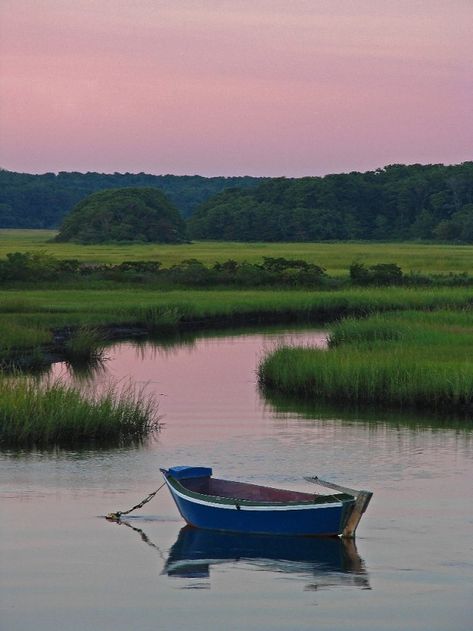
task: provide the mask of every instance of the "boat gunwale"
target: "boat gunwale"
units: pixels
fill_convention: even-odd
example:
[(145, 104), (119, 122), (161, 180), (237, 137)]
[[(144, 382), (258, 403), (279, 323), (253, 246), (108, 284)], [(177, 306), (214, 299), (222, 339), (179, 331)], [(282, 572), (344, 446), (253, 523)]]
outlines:
[[(165, 470), (163, 470), (165, 480), (171, 488), (188, 498), (210, 503), (223, 505), (255, 507), (261, 506), (267, 508), (271, 507), (280, 508), (288, 507), (293, 509), (299, 506), (306, 508), (314, 506), (326, 505), (331, 506), (354, 502), (354, 496), (344, 493), (321, 495), (316, 495), (312, 498), (307, 500), (269, 501), (257, 500), (250, 500), (242, 498), (201, 493), (189, 489)], [(259, 486), (248, 483), (249, 486)]]

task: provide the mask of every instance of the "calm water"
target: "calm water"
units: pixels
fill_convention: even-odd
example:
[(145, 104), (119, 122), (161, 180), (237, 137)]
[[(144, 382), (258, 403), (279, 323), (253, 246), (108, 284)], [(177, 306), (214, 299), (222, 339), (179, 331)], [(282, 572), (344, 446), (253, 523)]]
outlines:
[[(473, 611), (473, 432), (412, 417), (372, 415), (368, 418), (326, 409), (295, 412), (290, 403), (276, 407), (263, 399), (257, 390), (255, 369), (263, 352), (283, 340), (324, 344), (324, 332), (275, 332), (205, 337), (174, 346), (119, 344), (110, 349), (105, 367), (93, 376), (95, 384), (131, 379), (159, 397), (164, 428), (146, 447), (104, 451), (0, 454), (0, 580), (0, 629), (5, 630), (144, 630), (191, 629), (195, 630), (404, 629), (471, 630)], [(158, 468), (178, 464), (209, 464), (218, 475), (305, 490), (309, 485), (300, 478), (312, 474), (374, 491), (374, 498), (359, 528), (355, 547), (336, 540), (281, 541), (277, 538), (246, 538), (191, 531), (184, 526), (165, 488), (135, 517), (120, 525), (103, 520), (104, 513), (129, 508), (161, 484)], [(67, 368), (57, 365), (53, 372), (64, 373)]]

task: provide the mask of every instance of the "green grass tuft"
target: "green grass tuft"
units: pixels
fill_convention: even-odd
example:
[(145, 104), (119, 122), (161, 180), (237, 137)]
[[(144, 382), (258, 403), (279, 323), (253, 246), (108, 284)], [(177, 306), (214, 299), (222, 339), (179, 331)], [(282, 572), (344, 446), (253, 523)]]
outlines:
[(157, 405), (153, 399), (129, 386), (119, 391), (116, 387), (110, 386), (104, 393), (88, 395), (80, 388), (66, 384), (59, 380), (41, 384), (31, 378), (11, 378), (1, 377), (0, 382), (0, 446), (33, 446), (74, 445), (91, 442), (117, 445), (137, 440), (141, 440), (158, 428)]
[(64, 346), (65, 356), (68, 361), (73, 362), (80, 362), (85, 363), (99, 360), (102, 356), (104, 351), (104, 343), (103, 334), (97, 328), (86, 325), (82, 325), (77, 328), (66, 342)]

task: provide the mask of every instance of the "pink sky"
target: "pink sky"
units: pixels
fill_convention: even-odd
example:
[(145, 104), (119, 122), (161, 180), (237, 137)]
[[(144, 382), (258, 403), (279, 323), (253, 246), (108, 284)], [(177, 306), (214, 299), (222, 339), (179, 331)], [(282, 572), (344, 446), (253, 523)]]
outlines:
[(297, 176), (370, 169), (396, 162), (455, 163), (473, 159), (473, 0), (0, 0), (1, 105), (0, 110), (0, 167), (27, 172), (71, 170), (220, 175), (275, 175)]

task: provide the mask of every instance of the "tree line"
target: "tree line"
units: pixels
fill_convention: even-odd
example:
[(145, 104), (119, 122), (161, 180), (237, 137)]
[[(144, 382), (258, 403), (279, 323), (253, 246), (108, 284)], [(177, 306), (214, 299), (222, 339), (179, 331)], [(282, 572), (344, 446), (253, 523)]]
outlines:
[(146, 187), (159, 188), (179, 210), (183, 218), (189, 217), (203, 201), (227, 188), (238, 187), (243, 190), (260, 182), (262, 178), (244, 177), (216, 177), (160, 175), (122, 173), (106, 174), (91, 172), (87, 173), (71, 172), (47, 173), (39, 175), (20, 173), (0, 169), (0, 228), (40, 228), (47, 229), (59, 227), (65, 217), (75, 205), (92, 193), (107, 189)]
[(224, 191), (203, 203), (188, 220), (188, 234), (190, 238), (241, 241), (316, 241), (339, 240), (407, 240), (414, 239), (473, 242), (473, 161), (453, 166), (435, 165), (393, 165), (373, 171), (292, 179), (278, 178), (265, 181), (251, 189)]
[(473, 161), (455, 165), (391, 165), (373, 171), (300, 178), (254, 178), (250, 177), (210, 178), (187, 176), (132, 174), (66, 173), (34, 175), (0, 171), (0, 228), (57, 228), (75, 204), (98, 190), (149, 187), (160, 188), (187, 221), (187, 238), (252, 242), (259, 241), (396, 240), (420, 240), (473, 243)]

